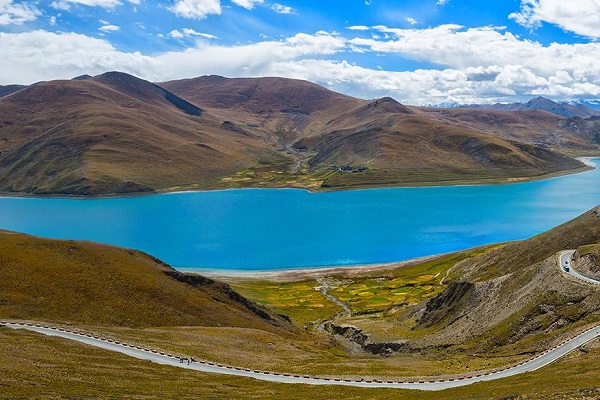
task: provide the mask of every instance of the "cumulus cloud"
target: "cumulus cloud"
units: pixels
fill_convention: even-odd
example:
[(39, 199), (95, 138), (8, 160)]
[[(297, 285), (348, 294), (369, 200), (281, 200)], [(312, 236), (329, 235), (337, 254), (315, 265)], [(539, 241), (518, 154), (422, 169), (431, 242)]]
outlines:
[(415, 25), (419, 22), (417, 20), (411, 17), (406, 17), (405, 19), (407, 23), (409, 23), (411, 25)]
[(124, 70), (142, 77), (146, 67), (150, 64), (152, 59), (139, 53), (125, 53), (117, 51), (112, 45), (105, 40), (74, 33), (54, 33), (40, 30), (16, 34), (0, 33), (0, 68), (3, 72), (2, 82), (31, 83), (41, 80), (62, 79), (85, 74), (97, 74), (111, 70)]
[(185, 37), (185, 36), (181, 31), (177, 30), (173, 30), (167, 35), (170, 36), (171, 38), (180, 39)]
[(184, 18), (197, 19), (203, 19), (212, 14), (221, 14), (221, 5), (220, 0), (177, 0), (173, 6), (168, 9), (177, 15)]
[(580, 35), (595, 39), (600, 38), (600, 0), (579, 0), (575, 1), (553, 0), (521, 0), (521, 6), (520, 11), (509, 15), (509, 17), (521, 25), (530, 28), (538, 28), (544, 22), (556, 25), (567, 31), (573, 32)]
[[(345, 46), (343, 38), (323, 32), (318, 34), (298, 34), (280, 41), (266, 41), (252, 44), (233, 46), (212, 46), (202, 43), (183, 51), (170, 52), (155, 56), (145, 56), (138, 52), (128, 53), (118, 51), (106, 40), (73, 33), (55, 33), (39, 30), (25, 33), (0, 33), (0, 70), (7, 72), (0, 76), (0, 84), (15, 83), (32, 83), (40, 80), (57, 79), (85, 74), (96, 74), (111, 70), (119, 70), (155, 81), (195, 76), (205, 74), (218, 73), (234, 76), (245, 74), (261, 75), (271, 62), (293, 60), (308, 56), (330, 55), (342, 50)], [(70, 56), (64, 57), (67, 52)]]
[(233, 3), (246, 9), (251, 10), (253, 9), (255, 5), (264, 3), (264, 0), (231, 0)]
[(16, 25), (20, 25), (26, 22), (37, 20), (35, 19), (42, 14), (35, 6), (25, 2), (21, 2), (17, 3), (12, 0), (0, 0), (0, 26), (13, 24)]
[[(524, 100), (535, 95), (563, 98), (594, 97), (600, 95), (600, 66), (595, 55), (600, 53), (600, 43), (560, 44), (543, 45), (537, 42), (520, 39), (500, 28), (488, 27), (465, 29), (455, 24), (423, 29), (399, 29), (380, 26), (369, 28), (377, 38), (345, 37), (337, 33), (319, 32), (312, 34), (301, 33), (281, 40), (266, 39), (258, 43), (228, 46), (211, 44), (207, 41), (195, 41), (192, 48), (150, 56), (116, 50), (108, 41), (76, 34), (39, 31), (23, 33), (0, 33), (0, 84), (23, 83), (117, 70), (128, 72), (149, 80), (158, 81), (185, 78), (208, 74), (219, 74), (229, 76), (280, 76), (310, 80), (327, 86), (334, 90), (365, 98), (392, 96), (407, 104), (433, 104), (451, 101), (464, 103)], [(364, 67), (343, 61), (346, 52), (363, 51), (424, 61), (438, 64), (440, 68), (409, 71), (389, 71)], [(208, 37), (190, 27), (170, 32), (170, 37)]]
[(458, 25), (442, 25), (437, 27), (424, 29), (396, 29), (383, 26), (373, 27), (378, 31), (391, 35), (389, 40), (359, 38), (350, 39), (349, 43), (373, 52), (395, 54), (456, 69), (464, 69), (470, 67), (483, 67), (521, 65), (541, 76), (553, 76), (557, 70), (566, 70), (575, 79), (583, 79), (596, 80), (600, 78), (600, 69), (595, 60), (600, 47), (600, 43), (572, 44), (562, 44), (556, 43), (546, 46), (534, 41), (520, 39), (501, 27), (486, 27), (465, 29)]

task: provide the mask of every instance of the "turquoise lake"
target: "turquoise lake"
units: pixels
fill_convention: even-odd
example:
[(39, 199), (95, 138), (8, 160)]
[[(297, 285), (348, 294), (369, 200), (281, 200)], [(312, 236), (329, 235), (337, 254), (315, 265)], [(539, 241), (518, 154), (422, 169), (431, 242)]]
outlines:
[(179, 269), (193, 268), (208, 269), (259, 270), (382, 263), (447, 252), (490, 243), (527, 238), (567, 221), (600, 204), (600, 170), (541, 181), (516, 184), (476, 186), (376, 189), (311, 194), (302, 190), (257, 189), (179, 193), (108, 199), (0, 198), (0, 228), (53, 238), (89, 240), (142, 250), (159, 258)]

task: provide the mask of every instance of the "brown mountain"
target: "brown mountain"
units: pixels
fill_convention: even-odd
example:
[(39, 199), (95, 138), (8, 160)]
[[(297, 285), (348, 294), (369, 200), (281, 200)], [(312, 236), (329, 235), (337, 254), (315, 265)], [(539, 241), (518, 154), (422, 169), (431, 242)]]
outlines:
[[(477, 110), (465, 108), (450, 108), (446, 109), (424, 108), (422, 110), (431, 116), (448, 122), (452, 124), (494, 135), (504, 139), (517, 141), (535, 145), (547, 149), (565, 153), (569, 153), (573, 151), (584, 153), (597, 151), (600, 142), (585, 133), (590, 129), (582, 129), (583, 124), (578, 124), (577, 121), (585, 121), (580, 118), (563, 118), (554, 114), (538, 110), (522, 111), (509, 111)], [(586, 126), (593, 126), (594, 122), (590, 121)]]
[(0, 190), (33, 193), (93, 194), (150, 191), (171, 186), (200, 182), (209, 182), (216, 177), (236, 171), (240, 165), (269, 153), (258, 139), (238, 134), (224, 136), (218, 119), (204, 113), (200, 108), (149, 82), (121, 73), (107, 73), (91, 79), (47, 82), (31, 86), (0, 100)]
[(0, 97), (8, 96), (9, 95), (23, 89), (27, 86), (23, 85), (6, 85), (4, 86), (0, 85)]
[(30, 86), (0, 99), (0, 191), (48, 194), (56, 193), (81, 195), (203, 188), (299, 186), (311, 188), (330, 187), (342, 188), (389, 185), (498, 181), (514, 178), (521, 179), (583, 167), (581, 163), (554, 151), (590, 152), (598, 150), (598, 146), (568, 126), (559, 127), (560, 118), (546, 113), (535, 114), (468, 110), (437, 110), (404, 106), (390, 98), (367, 101), (346, 96), (305, 81), (277, 78), (246, 78), (234, 79), (212, 76), (154, 84), (123, 73), (111, 72), (93, 78), (88, 76), (68, 81), (51, 81)]

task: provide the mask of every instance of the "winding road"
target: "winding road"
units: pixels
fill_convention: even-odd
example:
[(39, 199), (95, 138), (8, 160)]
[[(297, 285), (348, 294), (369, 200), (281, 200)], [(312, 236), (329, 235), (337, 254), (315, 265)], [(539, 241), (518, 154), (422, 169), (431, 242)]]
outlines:
[[(116, 341), (87, 333), (51, 326), (45, 324), (28, 322), (8, 321), (2, 320), (0, 325), (13, 329), (24, 329), (46, 335), (60, 337), (104, 349), (121, 353), (138, 359), (151, 361), (160, 364), (208, 373), (213, 373), (238, 376), (279, 383), (319, 385), (336, 385), (369, 388), (389, 388), (427, 390), (432, 391), (464, 386), (478, 382), (484, 382), (512, 376), (539, 369), (555, 361), (588, 342), (600, 336), (600, 324), (590, 328), (571, 339), (565, 341), (554, 347), (526, 361), (502, 369), (478, 373), (475, 372), (468, 376), (441, 379), (441, 378), (416, 379), (406, 378), (395, 380), (359, 380), (341, 377), (324, 377), (288, 374), (274, 372), (254, 370), (219, 364), (206, 361), (187, 361), (193, 359), (186, 356), (177, 356), (152, 349)], [(558, 266), (564, 273), (589, 283), (600, 285), (600, 282), (579, 274), (571, 267), (568, 272), (563, 269), (566, 262), (570, 265), (574, 250), (568, 250), (558, 253)]]
[(395, 388), (400, 389), (439, 390), (463, 386), (478, 382), (483, 382), (508, 377), (527, 372), (536, 370), (551, 363), (584, 344), (600, 336), (600, 325), (590, 328), (577, 336), (529, 360), (513, 366), (498, 370), (483, 373), (474, 373), (470, 376), (444, 379), (432, 378), (418, 381), (410, 378), (399, 380), (357, 380), (339, 377), (327, 377), (305, 376), (247, 369), (218, 364), (206, 361), (195, 361), (188, 363), (189, 357), (176, 356), (155, 350), (112, 340), (86, 333), (35, 323), (29, 323), (10, 321), (0, 321), (0, 325), (13, 329), (24, 329), (46, 335), (64, 338), (107, 350), (118, 352), (142, 360), (146, 360), (160, 364), (208, 373), (214, 373), (239, 376), (272, 382), (295, 384), (324, 385), (338, 385), (369, 388)]
[[(576, 250), (566, 250), (559, 253), (559, 266), (563, 273), (567, 274), (579, 280), (592, 284), (600, 286), (600, 281), (590, 278), (579, 273), (573, 268), (572, 261), (572, 257)], [(565, 270), (565, 266), (569, 267), (568, 271)]]

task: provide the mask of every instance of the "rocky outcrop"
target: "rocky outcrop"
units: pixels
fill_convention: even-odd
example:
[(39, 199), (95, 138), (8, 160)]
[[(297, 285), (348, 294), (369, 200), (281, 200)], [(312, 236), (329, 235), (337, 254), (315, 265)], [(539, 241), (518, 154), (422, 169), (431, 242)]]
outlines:
[(455, 311), (460, 308), (461, 305), (468, 302), (475, 293), (475, 284), (468, 282), (457, 282), (450, 284), (446, 290), (433, 298), (429, 300), (423, 314), (419, 320), (419, 323), (427, 327), (431, 326), (443, 320)]
[(387, 356), (393, 353), (406, 351), (409, 349), (408, 342), (404, 341), (380, 342), (370, 342), (370, 335), (366, 333), (361, 329), (350, 325), (337, 325), (331, 322), (327, 322), (324, 326), (324, 330), (337, 336), (353, 347), (361, 351), (377, 355)]
[(578, 272), (584, 275), (594, 279), (600, 279), (600, 252), (591, 252), (583, 255), (578, 251), (573, 254), (573, 265)]
[(289, 324), (289, 318), (272, 315), (267, 309), (249, 300), (233, 290), (230, 286), (224, 283), (215, 281), (209, 278), (196, 274), (190, 274), (182, 273), (173, 269), (170, 269), (164, 272), (167, 276), (192, 286), (212, 286), (214, 289), (224, 293), (233, 301), (242, 305), (249, 310), (263, 319), (268, 321), (277, 326), (285, 325)]

